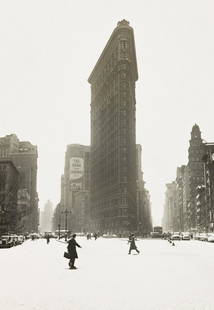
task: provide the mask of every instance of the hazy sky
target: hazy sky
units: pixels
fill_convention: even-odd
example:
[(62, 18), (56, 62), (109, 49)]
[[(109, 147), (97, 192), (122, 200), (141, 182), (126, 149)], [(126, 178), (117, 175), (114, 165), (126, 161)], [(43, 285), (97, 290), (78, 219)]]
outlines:
[(143, 164), (144, 178), (151, 195), (154, 224), (159, 224), (162, 218), (165, 184), (175, 179), (176, 167), (187, 163), (188, 149), (191, 128), (196, 122), (200, 126), (203, 138), (208, 141), (214, 141), (213, 118), (214, 88), (214, 0), (141, 0), (137, 1), (117, 0), (63, 1), (47, 0), (9, 0), (0, 2), (0, 136), (16, 132), (20, 140), (28, 140), (37, 145), (39, 154), (38, 163), (38, 191), (40, 200), (39, 205), (41, 209), (48, 198), (56, 204), (60, 198), (60, 179), (64, 166), (64, 156), (66, 145), (71, 143), (90, 144), (90, 88), (87, 80), (95, 64), (118, 21), (126, 18), (134, 29), (139, 76), (136, 86), (137, 114), (137, 142), (143, 146)]

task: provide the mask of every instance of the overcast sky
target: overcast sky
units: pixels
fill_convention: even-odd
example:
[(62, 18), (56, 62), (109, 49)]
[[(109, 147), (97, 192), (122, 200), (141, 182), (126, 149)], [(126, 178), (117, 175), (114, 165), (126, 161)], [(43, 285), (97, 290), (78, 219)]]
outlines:
[(95, 64), (118, 21), (126, 18), (134, 29), (139, 76), (136, 86), (137, 142), (141, 144), (143, 149), (142, 163), (146, 185), (151, 193), (153, 224), (160, 224), (163, 211), (165, 184), (172, 181), (176, 174), (176, 167), (187, 163), (189, 138), (192, 126), (196, 123), (200, 126), (203, 138), (208, 141), (214, 141), (213, 118), (214, 88), (214, 4), (213, 0), (141, 0), (137, 1), (121, 0), (59, 1), (51, 0), (10, 0), (0, 2), (0, 136), (16, 132), (20, 140), (28, 140), (37, 145), (39, 154), (38, 163), (38, 181), (39, 205), (41, 209), (49, 198), (55, 205), (60, 200), (60, 179), (64, 166), (64, 154), (68, 143), (90, 144), (90, 87), (87, 80)]

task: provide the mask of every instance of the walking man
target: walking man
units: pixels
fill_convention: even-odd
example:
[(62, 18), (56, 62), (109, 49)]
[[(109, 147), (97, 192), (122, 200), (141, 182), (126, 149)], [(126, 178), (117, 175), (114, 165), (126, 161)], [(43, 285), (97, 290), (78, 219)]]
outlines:
[(135, 238), (134, 234), (131, 234), (129, 237), (128, 243), (130, 243), (129, 253), (127, 254), (131, 254), (131, 251), (134, 250), (139, 254), (140, 252), (137, 248), (135, 242)]
[(82, 247), (76, 242), (75, 237), (76, 239), (76, 234), (73, 234), (71, 239), (69, 240), (67, 250), (68, 248), (68, 252), (70, 256), (70, 258), (69, 265), (70, 269), (76, 269), (75, 265), (74, 267), (75, 259), (78, 258), (77, 252), (76, 250), (76, 246), (80, 248)]
[(46, 237), (47, 244), (49, 244), (50, 240), (50, 236), (48, 234)]

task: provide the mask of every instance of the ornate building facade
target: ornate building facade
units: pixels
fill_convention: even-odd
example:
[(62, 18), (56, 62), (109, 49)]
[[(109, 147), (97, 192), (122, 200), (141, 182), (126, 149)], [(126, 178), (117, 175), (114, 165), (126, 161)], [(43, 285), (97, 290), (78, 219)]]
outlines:
[(214, 143), (208, 143), (202, 140), (199, 126), (195, 124), (192, 129), (191, 134), (191, 138), (189, 142), (188, 157), (188, 162), (187, 166), (182, 166), (177, 169), (177, 176), (173, 184), (175, 184), (175, 190), (169, 192), (174, 202), (172, 205), (168, 203), (168, 196), (169, 191), (166, 192), (166, 202), (164, 210), (163, 222), (166, 229), (173, 231), (178, 231), (205, 232), (214, 231)]
[(137, 229), (136, 176), (136, 166), (135, 107), (136, 103), (135, 98), (135, 83), (138, 77), (134, 37), (133, 29), (126, 20), (122, 20), (114, 30), (88, 80), (91, 86), (91, 213), (94, 225), (93, 229), (105, 232), (118, 232), (133, 231)]
[(188, 152), (189, 153), (188, 158), (189, 183), (189, 199), (187, 211), (188, 221), (189, 225), (189, 229), (196, 229), (197, 224), (196, 219), (196, 190), (197, 186), (203, 184), (204, 182), (204, 171), (203, 162), (202, 158), (206, 151), (205, 146), (202, 140), (199, 125), (195, 124), (192, 129), (191, 134), (191, 138), (189, 144), (190, 144)]

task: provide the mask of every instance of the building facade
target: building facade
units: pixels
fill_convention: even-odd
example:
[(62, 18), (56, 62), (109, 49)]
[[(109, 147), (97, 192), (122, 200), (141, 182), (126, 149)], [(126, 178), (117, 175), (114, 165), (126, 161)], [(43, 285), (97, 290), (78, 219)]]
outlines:
[[(22, 224), (25, 225), (19, 228), (23, 232), (37, 232), (39, 223), (38, 201), (37, 184), (37, 161), (38, 155), (36, 146), (27, 141), (20, 141), (15, 134), (13, 134), (0, 138), (0, 158), (5, 159), (10, 159), (13, 163), (16, 168), (19, 172), (19, 183), (18, 187), (19, 193), (19, 210), (21, 210), (20, 217), (23, 215), (25, 219)], [(23, 212), (24, 206), (28, 209)]]
[(78, 190), (74, 195), (74, 203), (73, 216), (74, 218), (73, 223), (74, 227), (74, 231), (79, 232), (85, 233), (91, 231), (91, 227), (90, 208), (90, 191), (88, 190)]
[(188, 158), (188, 165), (177, 168), (177, 176), (175, 181), (173, 182), (176, 187), (174, 193), (174, 207), (169, 208), (170, 204), (166, 202), (164, 212), (163, 220), (165, 227), (172, 231), (181, 231), (202, 232), (209, 232), (214, 230), (214, 154), (214, 143), (208, 143), (202, 140), (201, 133), (199, 126), (195, 124), (192, 129), (191, 134), (191, 138), (189, 143)]
[(142, 235), (146, 235), (150, 233), (152, 230), (152, 225), (151, 206), (149, 191), (145, 188), (145, 183), (143, 178), (142, 165), (142, 148), (140, 144), (136, 144), (136, 151), (137, 179), (137, 221), (138, 233)]
[(137, 229), (137, 210), (136, 195), (137, 191), (136, 182), (136, 163), (135, 110), (135, 83), (138, 77), (134, 38), (133, 30), (128, 21), (122, 20), (114, 30), (90, 76), (88, 80), (91, 86), (91, 214), (95, 231), (110, 232), (118, 232), (133, 231)]
[(199, 218), (199, 226), (201, 231), (208, 231), (213, 232), (214, 230), (214, 143), (205, 143), (205, 154), (202, 159), (203, 160), (204, 176), (204, 183), (198, 189), (198, 194), (200, 194), (196, 197), (199, 198), (196, 202), (200, 201), (200, 197), (202, 199), (202, 203), (198, 204), (197, 207), (198, 214)]
[[(77, 204), (77, 200), (79, 203), (79, 198), (77, 198), (77, 193), (82, 192), (84, 197), (86, 192), (90, 192), (90, 147), (88, 146), (77, 144), (71, 144), (67, 146), (65, 156), (65, 160), (64, 173), (61, 178), (61, 197), (60, 202), (57, 207), (54, 213), (54, 228), (59, 227), (59, 224), (62, 230), (66, 228), (71, 231), (82, 231), (86, 228), (82, 227), (80, 228), (82, 221), (82, 213), (78, 211)], [(87, 199), (83, 199), (86, 203), (85, 208), (89, 208), (88, 204)], [(82, 207), (82, 199), (81, 201), (81, 209)], [(85, 213), (89, 213), (88, 209)]]
[(195, 124), (192, 129), (191, 134), (190, 144), (188, 152), (188, 159), (189, 181), (189, 195), (190, 193), (188, 208), (188, 216), (189, 230), (195, 230), (197, 225), (196, 220), (196, 187), (204, 183), (204, 170), (203, 163), (202, 159), (205, 153), (205, 147), (201, 137), (200, 127), (196, 124)]
[(175, 228), (175, 222), (177, 213), (176, 208), (176, 183), (174, 180), (173, 182), (166, 184), (165, 201), (164, 207), (164, 211), (162, 223), (164, 233), (165, 232), (171, 232), (176, 231)]
[(17, 195), (18, 191), (19, 173), (17, 169), (11, 161), (6, 159), (1, 159), (0, 162), (0, 235), (8, 233), (17, 233), (17, 229), (19, 220), (19, 216), (17, 206)]
[(53, 203), (49, 200), (48, 200), (45, 205), (43, 211), (41, 211), (40, 216), (40, 232), (52, 232), (52, 227), (53, 209)]

